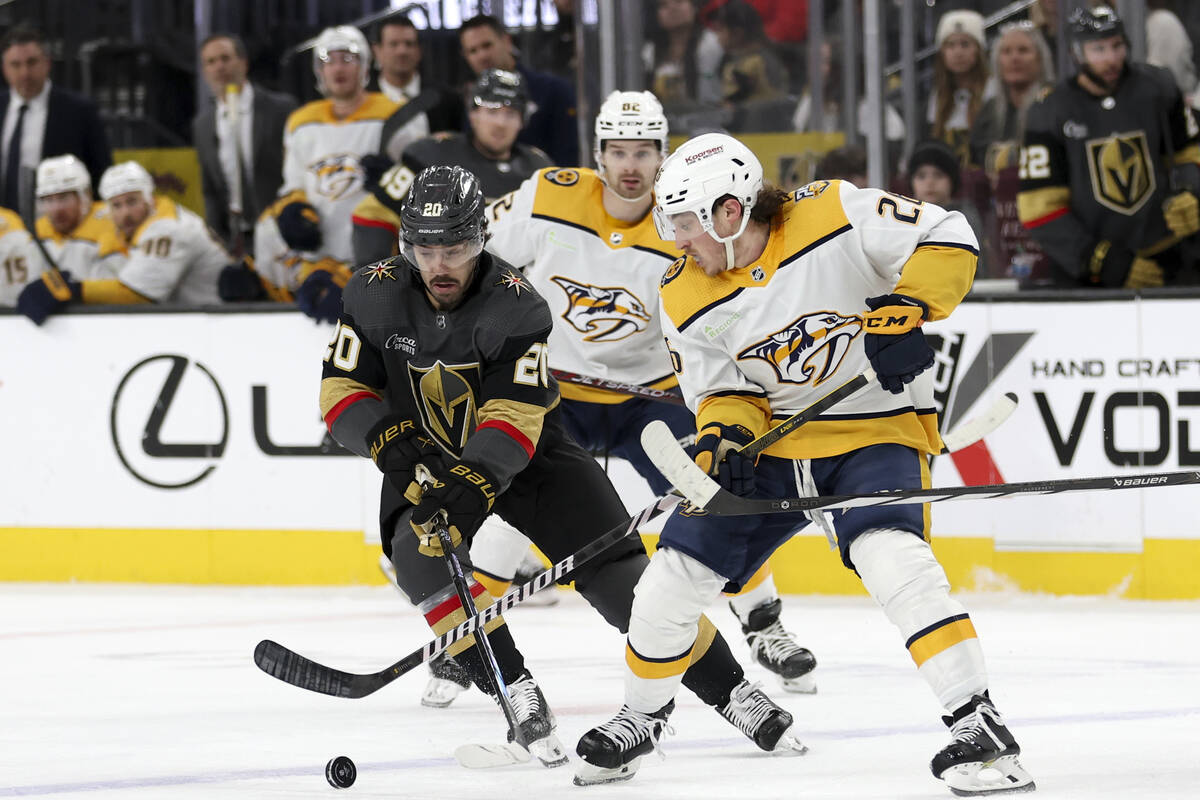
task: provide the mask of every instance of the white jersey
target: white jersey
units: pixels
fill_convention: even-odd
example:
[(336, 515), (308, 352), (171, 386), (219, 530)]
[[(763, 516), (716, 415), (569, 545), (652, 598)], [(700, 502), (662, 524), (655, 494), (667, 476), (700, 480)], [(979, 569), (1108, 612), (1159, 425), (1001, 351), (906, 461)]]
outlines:
[[(796, 190), (773, 221), (764, 253), (754, 264), (708, 277), (692, 259), (679, 259), (664, 276), (661, 291), (666, 338), (675, 353), (680, 386), (701, 427), (711, 421), (745, 425), (757, 434), (809, 405), (869, 367), (863, 345), (865, 298), (896, 292), (919, 299), (929, 305), (931, 321), (946, 317), (971, 287), (979, 247), (962, 214), (874, 189), (860, 189), (841, 181), (821, 181)], [(933, 370), (925, 370), (899, 394), (890, 394), (875, 381), (765, 451), (779, 457), (812, 458), (836, 455), (876, 443), (895, 442), (929, 453), (941, 450), (933, 398)]]
[(17, 299), (21, 291), (28, 283), (39, 278), (45, 269), (45, 261), (19, 216), (9, 209), (0, 208), (0, 306), (15, 307)]
[(87, 215), (74, 230), (64, 236), (55, 231), (47, 216), (40, 217), (36, 223), (36, 233), (49, 255), (61, 271), (68, 272), (76, 280), (99, 280), (116, 278), (128, 257), (123, 242), (109, 215), (106, 202), (95, 202)]
[[(668, 352), (664, 345), (657, 294), (659, 281), (666, 269), (681, 253), (659, 239), (649, 213), (638, 222), (626, 223), (608, 216), (602, 202), (604, 186), (592, 169), (548, 169), (537, 172), (515, 191), (495, 201), (487, 210), (491, 252), (520, 268), (549, 305), (556, 321), (549, 340), (549, 363), (553, 368), (599, 378), (663, 388), (675, 384)], [(563, 398), (603, 403), (625, 402), (629, 397), (564, 382), (559, 385)]]
[[(400, 107), (381, 93), (367, 92), (362, 104), (349, 116), (338, 120), (334, 115), (332, 100), (313, 101), (292, 112), (286, 123), (284, 141), (283, 183), (280, 192), (282, 201), (305, 200), (316, 209), (321, 218), (322, 246), (317, 256), (328, 256), (345, 263), (353, 261), (351, 214), (365, 193), (361, 157), (385, 151), (381, 139), (385, 120)], [(256, 260), (274, 258), (276, 254), (267, 254), (256, 244)]]
[(223, 267), (231, 263), (232, 258), (199, 216), (168, 198), (159, 196), (152, 214), (136, 231), (130, 244), (128, 259), (117, 276), (122, 284), (155, 302), (174, 302), (186, 304), (215, 304), (220, 302), (217, 290), (219, 275)]

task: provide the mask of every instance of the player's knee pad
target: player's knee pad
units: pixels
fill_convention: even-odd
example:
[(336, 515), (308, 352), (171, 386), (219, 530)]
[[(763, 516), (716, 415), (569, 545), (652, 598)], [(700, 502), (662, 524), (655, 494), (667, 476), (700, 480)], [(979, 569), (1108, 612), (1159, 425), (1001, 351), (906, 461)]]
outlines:
[(486, 518), (480, 528), (473, 536), (470, 549), (470, 560), (473, 567), (487, 575), (502, 581), (511, 581), (517, 568), (530, 546), (530, 540), (497, 515), (493, 514)]
[(919, 670), (945, 707), (950, 708), (988, 687), (981, 649), (972, 623), (962, 604), (950, 596), (947, 576), (926, 542), (912, 533), (891, 529), (865, 532), (851, 544), (850, 555), (864, 585), (905, 639), (905, 645)]
[(669, 547), (656, 551), (635, 587), (629, 626), (629, 643), (638, 653), (651, 658), (674, 656), (690, 648), (696, 639), (699, 617), (720, 595), (726, 579), (691, 557)]
[(642, 552), (629, 552), (621, 557), (604, 563), (597, 569), (576, 580), (575, 588), (601, 615), (611, 625), (625, 634), (628, 630), (635, 588), (648, 565), (650, 559)]

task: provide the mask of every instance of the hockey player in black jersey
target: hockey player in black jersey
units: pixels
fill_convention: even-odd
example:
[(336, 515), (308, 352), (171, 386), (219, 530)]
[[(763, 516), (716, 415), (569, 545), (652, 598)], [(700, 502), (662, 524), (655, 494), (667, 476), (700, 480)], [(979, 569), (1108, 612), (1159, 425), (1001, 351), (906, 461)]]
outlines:
[(1019, 217), (1054, 263), (1059, 285), (1141, 288), (1180, 282), (1193, 259), (1187, 246), (1200, 228), (1200, 127), (1166, 69), (1128, 62), (1128, 43), (1122, 21), (1107, 7), (1076, 11), (1071, 20), (1074, 57), (1080, 70), (1034, 103), (1028, 113), (1020, 164)]
[(468, 133), (439, 133), (414, 141), (405, 148), (399, 162), (387, 170), (355, 209), (352, 218), (354, 224), (353, 245), (357, 264), (370, 263), (393, 255), (400, 225), (400, 209), (414, 176), (430, 165), (459, 165), (476, 176), (489, 202), (516, 189), (527, 178), (539, 170), (553, 164), (541, 149), (516, 142), (528, 115), (529, 95), (521, 73), (489, 68), (482, 74), (472, 87), (467, 100)]
[[(350, 450), (372, 459), (384, 474), (380, 514), (383, 548), (395, 567), (398, 584), (438, 634), (461, 623), (466, 617), (443, 566), (425, 557), (441, 555), (440, 544), (427, 533), (435, 514), (444, 513), (459, 557), (466, 563), (470, 539), (486, 515), (494, 512), (527, 534), (552, 560), (560, 561), (628, 519), (623, 504), (598, 463), (565, 434), (559, 418), (557, 384), (547, 369), (546, 346), (552, 323), (549, 308), (515, 268), (483, 251), (486, 234), (483, 194), (475, 177), (458, 166), (428, 168), (416, 177), (401, 210), (401, 255), (359, 269), (346, 286), (341, 316), (325, 358), (320, 400), (323, 417), (333, 437)], [(704, 619), (683, 683), (766, 751), (799, 748), (789, 733), (793, 717), (747, 683), (724, 638)], [(623, 632), (628, 628), (633, 588), (649, 562), (639, 537), (632, 536), (565, 576), (606, 621)], [(565, 763), (553, 716), (500, 617), (486, 627), (530, 748), (548, 767)], [(490, 683), (471, 636), (447, 649), (485, 692)], [(434, 475), (425, 492), (412, 481), (418, 462)], [(494, 600), (482, 585), (472, 581), (472, 595), (480, 609)]]

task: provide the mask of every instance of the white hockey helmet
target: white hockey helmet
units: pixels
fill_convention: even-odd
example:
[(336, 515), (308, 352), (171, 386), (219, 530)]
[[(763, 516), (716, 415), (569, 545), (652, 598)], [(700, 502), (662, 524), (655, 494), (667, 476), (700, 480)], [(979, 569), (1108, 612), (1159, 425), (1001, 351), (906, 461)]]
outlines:
[(102, 175), (99, 185), (99, 194), (103, 200), (108, 201), (120, 195), (132, 192), (140, 192), (149, 206), (154, 207), (154, 180), (148, 171), (136, 161), (125, 161), (109, 167)]
[(339, 51), (347, 52), (356, 55), (359, 61), (361, 86), (365, 88), (368, 84), (372, 60), (371, 51), (366, 38), (359, 29), (351, 25), (340, 25), (324, 29), (317, 37), (314, 43), (312, 65), (318, 89), (324, 96), (327, 92), (320, 66), (329, 60), (332, 53)]
[(603, 142), (611, 140), (652, 140), (659, 142), (661, 155), (665, 158), (668, 148), (668, 124), (660, 102), (654, 94), (648, 91), (613, 91), (602, 104), (595, 120), (595, 138), (594, 153), (598, 164)]
[[(763, 186), (763, 169), (757, 157), (741, 142), (727, 134), (709, 133), (689, 139), (667, 158), (659, 169), (654, 188), (656, 204), (652, 214), (659, 236), (665, 241), (675, 241), (675, 228), (671, 218), (690, 211), (696, 215), (703, 230), (716, 241), (726, 243), (727, 269), (732, 266), (732, 242), (744, 232), (750, 218), (750, 213)], [(718, 199), (730, 195), (741, 204), (743, 212), (739, 229), (727, 237), (718, 236), (713, 227), (712, 210)]]
[(70, 192), (75, 192), (86, 210), (90, 204), (91, 194), (91, 178), (85, 166), (76, 156), (68, 154), (44, 159), (39, 163), (36, 172), (36, 197), (40, 199), (48, 196)]

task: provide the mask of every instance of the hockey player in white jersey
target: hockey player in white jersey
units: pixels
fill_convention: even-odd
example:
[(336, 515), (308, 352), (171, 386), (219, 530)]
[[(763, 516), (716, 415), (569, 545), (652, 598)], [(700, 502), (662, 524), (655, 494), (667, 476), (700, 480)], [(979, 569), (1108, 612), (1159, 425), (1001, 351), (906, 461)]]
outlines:
[(372, 58), (365, 36), (354, 26), (342, 25), (323, 30), (313, 47), (313, 71), (323, 99), (310, 102), (291, 113), (285, 126), (283, 176), (279, 199), (261, 215), (255, 230), (255, 268), (270, 284), (293, 294), (300, 309), (311, 317), (336, 323), (341, 305), (341, 293), (353, 266), (351, 214), (365, 194), (363, 158), (385, 152), (397, 161), (405, 141), (381, 142), (385, 122), (400, 106), (381, 93), (366, 91)]
[[(653, 178), (668, 150), (667, 119), (653, 93), (616, 91), (604, 101), (595, 121), (595, 169), (542, 169), (489, 207), (490, 251), (518, 266), (555, 312), (555, 325), (550, 338), (550, 365), (553, 369), (654, 388), (671, 388), (677, 384), (663, 340), (656, 295), (660, 276), (681, 253), (658, 238), (651, 219)], [(637, 435), (650, 420), (663, 419), (680, 438), (690, 438), (696, 428), (693, 414), (684, 408), (561, 381), (563, 417), (569, 432), (585, 449), (626, 459), (660, 496), (671, 488), (641, 450)], [(755, 659), (778, 676), (785, 690), (814, 693), (816, 658), (779, 622), (782, 604), (766, 563), (730, 602)], [(498, 598), (508, 588), (528, 548), (528, 539), (494, 515), (487, 520), (472, 545), (471, 558), (477, 576)], [(423, 697), (427, 705), (447, 705), (464, 684), (439, 663)]]
[(139, 163), (128, 160), (108, 168), (101, 177), (99, 192), (107, 204), (108, 211), (128, 250), (129, 256), (116, 278), (62, 281), (59, 274), (52, 271), (44, 273), (42, 279), (27, 286), (18, 299), (18, 309), (39, 325), (51, 314), (73, 302), (96, 304), (136, 304), (156, 302), (174, 302), (193, 305), (218, 303), (217, 280), (221, 270), (232, 258), (209, 230), (202, 218), (168, 198), (155, 195), (153, 178)]
[(18, 214), (6, 208), (0, 207), (0, 307), (12, 307), (17, 305), (19, 295), (31, 281), (37, 281), (43, 273), (45, 262)]
[[(930, 371), (935, 357), (919, 328), (923, 321), (944, 319), (971, 286), (978, 254), (976, 238), (961, 214), (874, 189), (859, 189), (840, 181), (818, 181), (789, 194), (763, 185), (761, 164), (748, 148), (724, 134), (705, 134), (683, 144), (663, 165), (657, 178), (655, 220), (661, 235), (686, 253), (663, 277), (660, 295), (663, 324), (684, 398), (697, 415), (697, 463), (728, 491), (760, 497), (845, 494), (928, 487), (928, 455), (941, 449)], [(975, 795), (1035, 788), (1018, 761), (1020, 750), (991, 700), (981, 646), (966, 610), (949, 592), (948, 582), (928, 543), (927, 505), (857, 507), (840, 512), (830, 534), (842, 557), (897, 628), (916, 666), (946, 710), (952, 741), (932, 758), (931, 770), (957, 794)], [(579, 784), (619, 780), (632, 776), (642, 755), (658, 747), (701, 615), (728, 583), (740, 584), (808, 520), (790, 515), (715, 516), (686, 506), (669, 517), (650, 566), (638, 581), (627, 641), (625, 702), (617, 716), (581, 737)], [(870, 366), (879, 379), (772, 446), (754, 463), (736, 450)]]
[(77, 280), (108, 279), (116, 277), (127, 258), (125, 247), (104, 202), (94, 200), (90, 176), (85, 165), (75, 156), (70, 154), (43, 159), (36, 170), (36, 192), (38, 209), (41, 215), (35, 225), (36, 235), (57, 268)]

